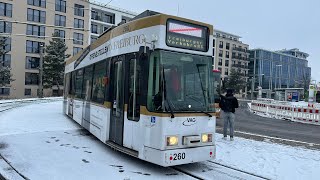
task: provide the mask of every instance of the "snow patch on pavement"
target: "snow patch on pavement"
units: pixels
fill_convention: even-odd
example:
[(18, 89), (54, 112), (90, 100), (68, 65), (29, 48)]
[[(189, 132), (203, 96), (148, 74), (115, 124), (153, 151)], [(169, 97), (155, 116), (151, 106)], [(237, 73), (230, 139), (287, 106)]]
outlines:
[(319, 179), (320, 175), (320, 151), (306, 149), (301, 147), (294, 147), (276, 144), (269, 142), (263, 142), (245, 139), (236, 137), (234, 141), (226, 141), (222, 139), (222, 135), (218, 134), (216, 135), (217, 155), (216, 162), (249, 172), (260, 175), (267, 178), (274, 179)]

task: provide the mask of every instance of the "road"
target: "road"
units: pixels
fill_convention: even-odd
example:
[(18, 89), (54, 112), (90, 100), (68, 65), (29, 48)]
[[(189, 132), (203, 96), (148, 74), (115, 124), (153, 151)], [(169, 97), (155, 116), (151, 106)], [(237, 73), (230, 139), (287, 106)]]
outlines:
[[(320, 126), (314, 125), (304, 124), (285, 120), (273, 119), (259, 116), (254, 114), (249, 111), (247, 107), (246, 102), (240, 102), (240, 107), (236, 111), (235, 129), (236, 133), (235, 135), (242, 136), (246, 136), (250, 133), (255, 134), (266, 136), (275, 137), (275, 139), (283, 139), (294, 140), (289, 143), (290, 144), (302, 145), (298, 141), (309, 143), (316, 148), (320, 148)], [(223, 123), (223, 119), (217, 119), (217, 132), (222, 132)], [(246, 133), (240, 133), (244, 131)]]

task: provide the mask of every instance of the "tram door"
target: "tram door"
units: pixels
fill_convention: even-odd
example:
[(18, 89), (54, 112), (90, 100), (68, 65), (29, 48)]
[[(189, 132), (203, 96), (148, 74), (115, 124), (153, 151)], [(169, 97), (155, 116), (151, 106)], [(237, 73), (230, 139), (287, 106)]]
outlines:
[(111, 74), (112, 72), (112, 89), (111, 106), (111, 110), (110, 135), (110, 140), (115, 143), (119, 145), (123, 145), (123, 138), (124, 114), (124, 80), (125, 82), (124, 75), (124, 66), (123, 59), (124, 61), (124, 56), (120, 56), (120, 57), (113, 58), (112, 62), (112, 64), (113, 62)]

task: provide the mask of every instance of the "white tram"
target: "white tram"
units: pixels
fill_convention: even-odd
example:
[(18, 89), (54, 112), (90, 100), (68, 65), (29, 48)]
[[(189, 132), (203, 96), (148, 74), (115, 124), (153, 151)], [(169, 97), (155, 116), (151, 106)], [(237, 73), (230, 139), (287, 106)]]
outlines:
[(170, 166), (214, 159), (216, 154), (215, 139), (215, 133), (216, 119), (214, 109), (214, 80), (212, 70), (213, 56), (213, 26), (190, 20), (149, 11), (146, 11), (127, 23), (109, 29), (92, 44), (66, 62), (65, 73), (65, 89), (64, 110), (67, 115), (89, 131), (104, 143), (118, 150), (149, 162), (163, 166)]

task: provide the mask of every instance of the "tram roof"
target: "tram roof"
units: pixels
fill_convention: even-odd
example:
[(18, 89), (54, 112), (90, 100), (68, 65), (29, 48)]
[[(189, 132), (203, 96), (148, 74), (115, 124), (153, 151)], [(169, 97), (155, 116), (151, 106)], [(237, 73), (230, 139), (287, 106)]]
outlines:
[[(96, 41), (89, 45), (90, 47), (90, 51), (92, 51), (98, 47), (105, 43), (111, 39), (122, 35), (127, 33), (146, 28), (159, 25), (166, 25), (168, 19), (173, 19), (185, 22), (199, 25), (208, 27), (210, 31), (210, 35), (214, 34), (213, 33), (213, 26), (209, 24), (197, 21), (184, 18), (170, 15), (164, 14), (159, 13), (159, 14), (149, 16), (136, 19), (120, 25), (116, 27), (111, 28), (106, 32), (99, 37)], [(85, 49), (75, 55), (66, 61), (66, 65), (67, 65), (78, 59), (83, 53), (87, 48), (85, 48)]]

